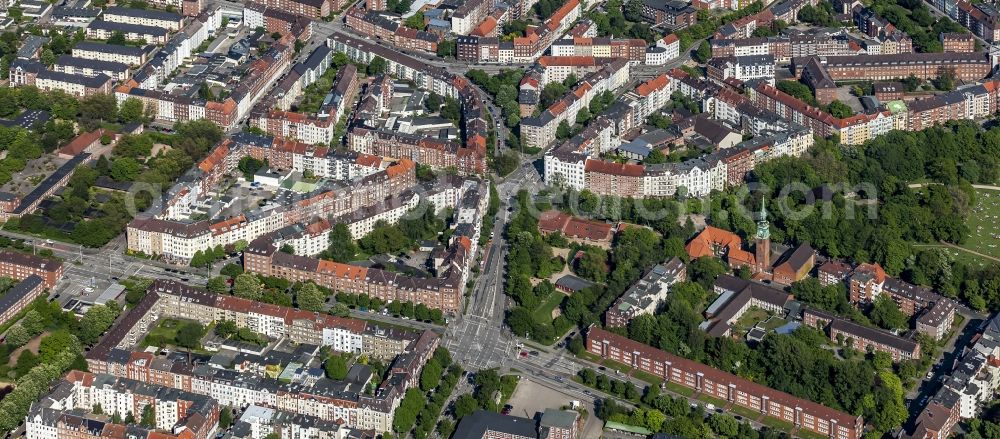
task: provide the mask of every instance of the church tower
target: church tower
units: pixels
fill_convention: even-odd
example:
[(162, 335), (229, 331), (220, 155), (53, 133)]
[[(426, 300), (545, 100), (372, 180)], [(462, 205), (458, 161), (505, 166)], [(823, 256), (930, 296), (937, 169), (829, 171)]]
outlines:
[(757, 223), (757, 230), (755, 236), (755, 250), (756, 272), (765, 272), (769, 270), (771, 266), (770, 256), (771, 252), (769, 224), (767, 220), (767, 213), (764, 199), (762, 201), (761, 209)]

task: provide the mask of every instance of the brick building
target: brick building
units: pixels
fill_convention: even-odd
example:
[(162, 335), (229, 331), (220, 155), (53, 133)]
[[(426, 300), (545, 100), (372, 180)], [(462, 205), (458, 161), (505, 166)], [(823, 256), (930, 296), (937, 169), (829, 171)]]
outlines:
[(709, 396), (722, 399), (733, 404), (794, 425), (798, 428), (827, 437), (842, 439), (859, 439), (864, 431), (863, 419), (753, 382), (744, 378), (657, 349), (592, 326), (586, 333), (586, 344), (588, 352), (635, 368), (663, 379), (667, 382), (688, 388)]
[(598, 160), (587, 160), (584, 168), (586, 179), (586, 186), (595, 193), (615, 193), (622, 197), (636, 197), (641, 195), (642, 184), (641, 179), (644, 172), (644, 167), (640, 165), (628, 164), (621, 164)]
[(22, 311), (36, 299), (41, 296), (46, 289), (42, 278), (36, 275), (30, 275), (9, 289), (0, 299), (0, 325), (5, 324)]
[(294, 14), (318, 19), (329, 15), (344, 5), (340, 0), (255, 0), (266, 6)]
[(656, 25), (663, 25), (674, 30), (678, 30), (691, 26), (697, 22), (697, 11), (689, 4), (685, 2), (677, 0), (644, 0), (642, 7), (642, 15), (645, 20)]
[[(983, 53), (903, 53), (888, 55), (834, 56), (821, 58), (821, 64), (835, 81), (865, 80), (882, 81), (908, 77), (912, 75), (925, 80), (936, 79), (948, 70), (953, 70), (956, 79), (967, 81), (979, 81), (990, 73), (993, 66), (989, 56)], [(792, 59), (797, 73), (807, 60)]]
[(881, 102), (886, 102), (898, 100), (902, 100), (906, 91), (905, 86), (899, 82), (881, 82), (873, 85), (874, 96)]
[(53, 288), (62, 276), (64, 268), (62, 261), (6, 250), (0, 250), (0, 276), (5, 277), (10, 277), (20, 281), (25, 279), (35, 274), (40, 277), (45, 288), (49, 289)]
[(975, 52), (975, 38), (972, 34), (966, 33), (941, 33), (939, 37), (943, 47), (943, 51), (947, 53), (970, 53)]
[(824, 329), (832, 341), (841, 339), (852, 342), (852, 348), (859, 352), (864, 352), (871, 350), (890, 354), (894, 362), (917, 359), (921, 358), (921, 349), (920, 344), (913, 340), (894, 335), (888, 331), (867, 327), (839, 317), (827, 312), (810, 308), (803, 309), (802, 321), (805, 325)]

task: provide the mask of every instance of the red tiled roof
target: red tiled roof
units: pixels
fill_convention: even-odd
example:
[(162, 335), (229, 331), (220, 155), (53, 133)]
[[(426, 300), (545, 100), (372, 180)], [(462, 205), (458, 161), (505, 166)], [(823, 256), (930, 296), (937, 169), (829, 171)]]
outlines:
[(216, 166), (224, 161), (229, 154), (229, 145), (231, 144), (231, 140), (227, 138), (220, 145), (213, 149), (209, 155), (199, 163), (199, 169), (206, 173), (211, 171)]
[(339, 278), (356, 279), (362, 279), (366, 277), (368, 269), (363, 267), (340, 263), (327, 260), (319, 260), (319, 264), (317, 271), (325, 274), (329, 274)]
[(571, 217), (563, 230), (565, 236), (572, 237), (594, 241), (607, 241), (611, 239), (613, 225), (609, 223), (573, 217)]
[(880, 264), (876, 263), (862, 263), (853, 271), (858, 272), (868, 272), (872, 273), (877, 283), (881, 283), (885, 282), (887, 276)]
[(306, 226), (305, 229), (306, 232), (311, 235), (315, 235), (320, 233), (331, 228), (330, 222), (325, 219), (321, 218), (316, 221)]
[(560, 114), (567, 108), (567, 104), (561, 100), (554, 103), (548, 110), (548, 111), (554, 115)]
[(662, 89), (669, 84), (669, 79), (666, 74), (661, 74), (660, 76), (642, 83), (636, 88), (636, 93), (642, 96), (647, 96), (654, 91)]
[(565, 17), (574, 9), (580, 6), (579, 0), (569, 0), (553, 13), (546, 21), (546, 27), (551, 31), (557, 29)]
[(356, 164), (363, 166), (370, 167), (376, 167), (380, 166), (382, 159), (380, 156), (371, 155), (361, 153), (363, 154), (359, 154), (356, 160)]
[(104, 129), (98, 129), (93, 131), (81, 134), (65, 145), (59, 150), (59, 154), (75, 156), (83, 152), (88, 147), (100, 139), (104, 133)]
[(757, 91), (775, 100), (796, 111), (830, 126), (836, 126), (838, 122), (836, 118), (829, 114), (815, 107), (810, 106), (804, 102), (775, 88), (775, 87), (765, 83), (760, 83), (756, 88)]
[(538, 59), (537, 63), (543, 67), (558, 66), (575, 66), (579, 67), (588, 66), (596, 66), (598, 58), (591, 56), (565, 56), (561, 57), (547, 56), (543, 56)]
[(491, 16), (487, 16), (469, 35), (484, 37), (492, 35), (496, 29), (498, 24), (496, 19)]
[(715, 249), (719, 247), (726, 247), (726, 256), (732, 266), (735, 263), (755, 264), (755, 256), (751, 253), (742, 249), (743, 240), (737, 235), (728, 231), (710, 226), (707, 226), (703, 231), (696, 236), (687, 244), (685, 248), (691, 259), (695, 259), (706, 256), (711, 257), (715, 256)]
[(390, 166), (386, 170), (386, 174), (390, 177), (394, 177), (402, 174), (410, 170), (415, 169), (415, 165), (413, 161), (403, 158), (396, 163)]
[(550, 210), (541, 213), (538, 223), (538, 227), (540, 231), (548, 233), (551, 232), (562, 231), (566, 225), (570, 217), (569, 215), (557, 210)]
[(209, 227), (212, 231), (214, 235), (219, 235), (226, 232), (232, 228), (236, 226), (245, 221), (245, 217), (243, 215), (239, 215), (230, 219), (218, 222), (210, 225)]

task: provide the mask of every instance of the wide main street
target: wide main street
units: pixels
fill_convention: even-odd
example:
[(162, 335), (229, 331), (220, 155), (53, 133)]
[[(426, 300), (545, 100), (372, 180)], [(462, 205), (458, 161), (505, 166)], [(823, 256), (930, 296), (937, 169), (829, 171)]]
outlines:
[[(444, 329), (425, 323), (354, 311), (352, 315), (366, 320), (420, 329), (432, 329), (442, 334), (442, 345), (448, 348), (457, 362), (470, 372), (498, 367), (503, 374), (515, 370), (550, 387), (562, 389), (581, 400), (591, 400), (604, 395), (573, 381), (571, 377), (585, 367), (597, 370), (598, 366), (573, 357), (564, 349), (554, 350), (524, 347), (526, 341), (511, 333), (504, 323), (510, 300), (504, 293), (507, 247), (505, 228), (518, 208), (511, 201), (520, 189), (536, 195), (543, 185), (541, 176), (534, 163), (542, 154), (530, 156), (520, 154), (521, 165), (509, 175), (495, 178), (501, 204), (492, 229), (480, 232), (491, 234), (491, 242), (485, 246), (478, 275), (472, 285), (462, 314), (452, 319)], [(65, 261), (65, 275), (51, 296), (64, 305), (74, 299), (92, 303), (101, 292), (119, 280), (134, 276), (156, 279), (168, 279), (204, 287), (210, 272), (125, 255), (126, 243), (124, 233), (100, 249), (88, 249), (75, 244), (63, 243), (4, 230), (0, 226), (0, 235), (27, 240), (37, 251), (47, 249)], [(444, 59), (425, 52), (399, 50), (376, 38), (373, 42), (397, 53), (458, 74), (463, 74), (475, 67), (493, 75), (504, 69), (526, 69), (531, 65), (475, 65), (453, 59)], [(298, 56), (304, 58), (333, 33), (357, 37), (356, 32), (345, 27), (340, 16), (331, 21), (314, 21), (313, 36)], [(476, 87), (492, 116), (497, 134), (496, 155), (518, 149), (509, 143), (503, 115), (487, 93)], [(626, 90), (647, 79), (654, 77), (689, 61), (689, 52), (685, 53), (665, 65), (636, 67)], [(244, 3), (228, 0), (209, 0), (214, 4), (222, 6), (231, 11), (242, 11)], [(646, 384), (628, 376), (618, 376), (641, 387)], [(599, 371), (612, 376), (610, 371)]]

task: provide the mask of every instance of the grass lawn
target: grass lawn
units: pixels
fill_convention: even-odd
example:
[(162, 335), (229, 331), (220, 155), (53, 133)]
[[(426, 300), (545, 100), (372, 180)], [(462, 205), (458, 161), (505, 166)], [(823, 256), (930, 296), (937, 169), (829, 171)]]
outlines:
[(629, 366), (622, 363), (617, 362), (613, 360), (608, 359), (605, 360), (603, 365), (610, 369), (619, 371), (623, 373), (628, 373), (632, 368)]
[(399, 329), (407, 331), (412, 331), (413, 327), (408, 326), (399, 324), (385, 322), (383, 321), (371, 319), (361, 319), (373, 325), (384, 328), (390, 327)]
[(767, 330), (772, 331), (779, 327), (780, 327), (788, 323), (788, 321), (784, 319), (780, 318), (776, 316), (774, 316), (765, 321), (760, 325)]
[(636, 370), (632, 372), (632, 376), (648, 383), (652, 385), (658, 386), (662, 383), (662, 379), (652, 374), (640, 370)]
[[(175, 343), (179, 329), (189, 322), (197, 323), (196, 321), (184, 319), (167, 318), (161, 320), (153, 327), (149, 331), (140, 344), (141, 347), (155, 346), (159, 347), (172, 346), (176, 346)], [(203, 327), (203, 336), (212, 333), (215, 325), (213, 322), (212, 324)], [(212, 354), (199, 344), (199, 347), (191, 350), (193, 352)]]
[(795, 432), (795, 436), (807, 439), (824, 439), (828, 437), (811, 431), (799, 428), (800, 429)]
[(577, 357), (590, 362), (598, 364), (602, 364), (603, 359), (599, 356), (586, 351), (582, 351)]
[(552, 313), (555, 308), (559, 306), (559, 305), (566, 296), (557, 291), (552, 293), (542, 301), (540, 305), (533, 311), (532, 316), (538, 323), (546, 323), (552, 321)]
[(961, 327), (963, 323), (964, 323), (966, 318), (961, 314), (956, 312), (954, 316), (953, 324), (949, 330), (949, 335), (956, 329)]
[(970, 232), (969, 240), (962, 247), (984, 254), (1000, 258), (1000, 191), (984, 189), (976, 189), (977, 198), (967, 222)]
[(761, 420), (762, 424), (776, 430), (787, 432), (791, 432), (792, 429), (794, 429), (794, 425), (790, 423), (781, 420), (770, 416), (764, 416)]
[(761, 414), (760, 412), (734, 404), (733, 404), (729, 410), (730, 411), (745, 418), (753, 420), (757, 419)]
[(542, 352), (548, 353), (550, 347), (548, 347), (538, 344), (535, 342), (529, 341), (525, 341), (524, 344), (527, 347), (532, 349), (533, 350), (538, 350)]
[(770, 315), (768, 312), (760, 308), (755, 307), (751, 307), (734, 323), (733, 327), (735, 333), (743, 333), (754, 327), (757, 324), (767, 319)]
[(502, 402), (507, 402), (510, 398), (514, 392), (520, 380), (520, 376), (515, 374), (509, 374), (501, 377), (501, 398)]
[(675, 383), (670, 382), (666, 382), (665, 386), (667, 390), (682, 396), (687, 397), (691, 397), (695, 392), (694, 390), (680, 385)]
[(938, 244), (913, 244), (914, 249), (938, 248), (943, 249), (957, 261), (962, 262), (970, 266), (980, 267), (984, 267), (992, 263), (992, 261), (971, 253), (946, 246)]
[(155, 327), (151, 328), (147, 336), (160, 337), (164, 340), (172, 340), (176, 339), (177, 332), (180, 326), (180, 320), (169, 318), (161, 321)]
[(697, 399), (707, 403), (713, 404), (717, 408), (723, 408), (729, 403), (726, 400), (705, 394), (701, 394), (697, 396)]

